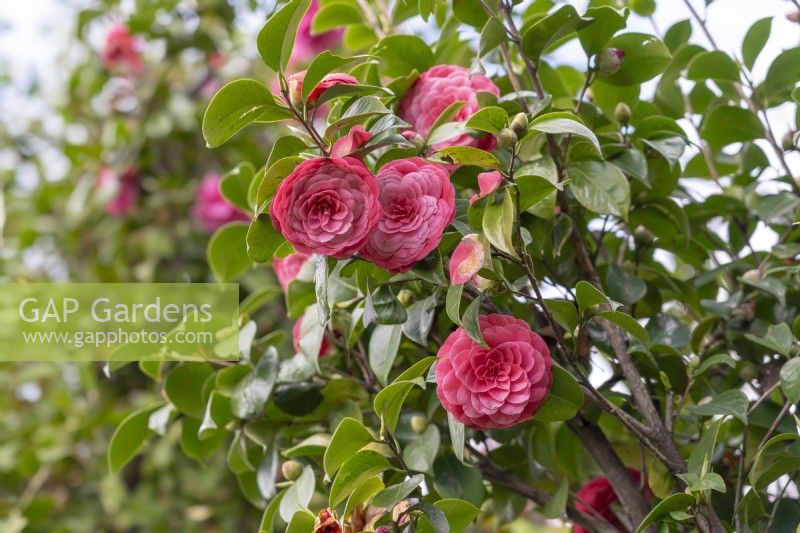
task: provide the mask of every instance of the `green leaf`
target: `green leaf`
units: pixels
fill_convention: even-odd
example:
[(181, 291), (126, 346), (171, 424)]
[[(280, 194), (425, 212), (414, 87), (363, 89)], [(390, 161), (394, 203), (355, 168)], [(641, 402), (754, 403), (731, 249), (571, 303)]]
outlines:
[[(276, 152), (279, 148), (278, 144), (281, 143), (280, 149), (283, 150), (283, 144), (280, 139), (273, 147), (270, 157), (268, 168), (264, 174), (259, 185), (257, 195), (256, 209), (259, 214), (265, 212), (268, 202), (271, 201), (281, 181), (292, 172), (303, 160), (302, 158), (295, 156), (278, 157)], [(272, 162), (274, 156), (279, 158)]]
[(647, 291), (647, 287), (644, 281), (637, 277), (628, 273), (619, 266), (615, 264), (610, 264), (606, 274), (606, 283), (609, 295), (612, 299), (621, 303), (630, 305), (637, 302), (643, 298)]
[[(471, 503), (464, 500), (450, 498), (440, 500), (433, 503), (433, 506), (441, 511), (446, 519), (449, 526), (445, 531), (454, 532), (464, 532), (480, 513), (480, 509)], [(426, 533), (432, 531), (432, 526), (429, 522), (428, 517), (424, 517), (418, 524), (417, 532)]]
[(542, 513), (546, 518), (553, 519), (561, 518), (565, 514), (567, 501), (569, 493), (569, 482), (565, 477), (557, 490), (547, 503), (542, 509)]
[(305, 466), (301, 474), (287, 489), (279, 505), (279, 513), (282, 519), (287, 522), (292, 521), (295, 514), (306, 509), (311, 501), (314, 492), (315, 482), (315, 478), (313, 470), (310, 466)]
[(451, 321), (457, 325), (461, 325), (461, 312), (460, 314), (461, 301), (464, 285), (459, 283), (458, 285), (450, 285), (448, 288), (446, 298), (446, 312)]
[(791, 353), (791, 349), (794, 338), (790, 329), (784, 322), (776, 325), (769, 325), (765, 336), (758, 336), (751, 334), (745, 334), (748, 339), (760, 345), (765, 347), (774, 352), (789, 358)]
[(216, 231), (209, 241), (207, 253), (207, 259), (210, 267), (216, 279), (220, 282), (227, 282), (234, 279), (251, 267), (252, 261), (247, 253), (247, 239), (248, 225), (240, 223), (232, 223), (224, 226)]
[(402, 327), (399, 325), (377, 325), (373, 331), (370, 338), (368, 348), (370, 367), (373, 371), (381, 384), (386, 384), (388, 376), (398, 352), (399, 346), (402, 339)]
[(244, 211), (248, 211), (250, 207), (248, 200), (248, 192), (256, 171), (255, 167), (249, 162), (243, 162), (238, 165), (232, 170), (222, 176), (220, 184), (220, 192), (230, 203)]
[(453, 0), (452, 5), (453, 15), (460, 21), (476, 28), (480, 28), (487, 22), (488, 15), (479, 0)]
[(205, 411), (205, 403), (202, 391), (204, 383), (213, 372), (213, 368), (205, 363), (183, 363), (173, 368), (167, 377), (164, 387), (164, 392), (168, 400), (179, 412), (187, 414), (195, 418), (202, 419)]
[(800, 401), (800, 358), (794, 358), (786, 362), (782, 367), (780, 371), (780, 379), (781, 389), (786, 397), (793, 403)]
[(434, 65), (435, 59), (430, 47), (419, 37), (412, 35), (391, 35), (382, 39), (376, 46), (374, 54), (382, 59), (385, 75), (393, 77), (403, 76), (413, 71), (423, 72), (429, 69)]
[(343, 501), (365, 480), (392, 468), (388, 460), (377, 452), (366, 450), (362, 450), (351, 456), (343, 463), (336, 476), (330, 489), (329, 500), (330, 506), (334, 507)]
[(125, 418), (116, 429), (109, 443), (108, 454), (108, 463), (111, 473), (118, 473), (139, 451), (147, 439), (156, 433), (149, 426), (150, 415), (164, 405), (160, 403), (154, 406), (134, 412)]
[(466, 122), (466, 127), (494, 134), (498, 134), (500, 130), (508, 126), (508, 112), (502, 108), (493, 106), (489, 106), (482, 109), (477, 112)]
[(299, 23), (309, 8), (311, 0), (290, 0), (283, 7), (272, 15), (259, 32), (256, 40), (258, 52), (265, 64), (275, 72), (284, 72), (288, 64), (296, 38)]
[(264, 407), (270, 396), (276, 381), (279, 367), (277, 350), (272, 346), (268, 346), (255, 366), (237, 385), (231, 395), (231, 409), (233, 414), (240, 419), (247, 419), (254, 418), (264, 413)]
[(575, 306), (571, 301), (559, 299), (545, 299), (544, 303), (552, 315), (555, 321), (568, 332), (572, 332), (577, 328), (579, 321), (578, 312)]
[(534, 175), (523, 175), (515, 177), (515, 181), (520, 197), (520, 207), (521, 211), (526, 211), (533, 206), (544, 200), (551, 194), (557, 190), (557, 187), (546, 178)]
[(450, 533), (449, 525), (446, 517), (442, 511), (432, 504), (425, 502), (420, 502), (415, 504), (405, 511), (401, 516), (406, 515), (417, 514), (416, 511), (421, 511), (422, 514), (419, 514), (418, 531), (428, 533), (428, 532), (439, 533)]
[(281, 501), (287, 490), (283, 490), (274, 497), (264, 511), (259, 529), (259, 533), (274, 533), (274, 521), (275, 517), (278, 513), (278, 509)]
[(313, 514), (306, 510), (300, 510), (294, 514), (285, 531), (285, 533), (307, 533), (314, 529), (316, 519)]
[(354, 490), (352, 494), (347, 499), (344, 512), (342, 516), (349, 516), (353, 509), (364, 504), (372, 497), (379, 492), (384, 489), (385, 486), (379, 474), (366, 480)]
[(800, 47), (795, 47), (782, 52), (777, 56), (768, 69), (763, 86), (764, 94), (768, 99), (773, 100), (785, 93), (788, 95), (800, 79)]
[(479, 320), (481, 305), (485, 297), (485, 292), (481, 292), (478, 297), (471, 302), (465, 311), (461, 320), (461, 324), (468, 336), (474, 341), (484, 347), (488, 347), (485, 342), (480, 329)]
[(450, 146), (442, 148), (433, 156), (444, 160), (449, 163), (455, 163), (493, 169), (498, 170), (500, 167), (500, 163), (494, 155), (490, 153), (480, 149), (468, 146)]
[(687, 67), (687, 78), (691, 80), (704, 80), (709, 79), (734, 82), (739, 82), (739, 68), (730, 56), (723, 52), (716, 50), (715, 51), (703, 52), (696, 55), (692, 58)]
[(482, 222), (482, 228), (484, 234), (492, 246), (512, 256), (516, 256), (513, 240), (514, 222), (515, 224), (514, 202), (509, 189), (504, 190), (503, 202), (499, 204), (494, 203), (487, 206), (484, 210)]
[(251, 79), (239, 79), (227, 84), (220, 89), (210, 102), (203, 117), (202, 128), (203, 135), (209, 148), (218, 147), (244, 127), (256, 121), (267, 112), (274, 112), (280, 108), (268, 88), (259, 82)]
[(407, 396), (414, 386), (425, 387), (424, 380), (419, 377), (408, 380), (402, 380), (398, 379), (383, 389), (376, 395), (373, 403), (373, 407), (375, 411), (383, 421), (383, 424), (390, 433), (394, 432), (397, 422), (399, 418), (402, 406)]
[(387, 487), (375, 495), (372, 499), (372, 504), (377, 507), (392, 508), (395, 504), (404, 499), (410, 494), (424, 481), (425, 477), (423, 474), (417, 474), (398, 484)]
[(508, 38), (505, 27), (501, 21), (496, 17), (492, 16), (487, 19), (481, 31), (479, 45), (479, 57), (483, 57), (500, 45), (506, 42)]
[(570, 113), (562, 112), (554, 112), (542, 115), (530, 122), (528, 130), (551, 134), (565, 134), (576, 135), (584, 138), (591, 142), (599, 155), (602, 152), (598, 139), (593, 132), (577, 120), (577, 116)]
[(675, 53), (676, 49), (682, 45), (688, 42), (692, 34), (692, 25), (690, 19), (684, 19), (673, 24), (666, 32), (664, 36), (664, 43), (672, 53)]
[(570, 373), (555, 364), (552, 368), (552, 375), (553, 379), (550, 391), (546, 399), (534, 416), (535, 420), (548, 421), (555, 421), (568, 420), (574, 417), (583, 405), (584, 396), (580, 386)]
[(576, 288), (576, 296), (581, 316), (584, 315), (586, 310), (597, 305), (607, 304), (609, 301), (605, 295), (590, 283), (582, 280), (577, 283)]
[(652, 509), (637, 528), (635, 533), (641, 533), (649, 526), (670, 513), (674, 511), (683, 511), (694, 506), (695, 502), (694, 496), (686, 493), (677, 493), (671, 495), (660, 502)]
[(282, 453), (286, 458), (316, 457), (324, 455), (331, 441), (331, 437), (323, 433), (319, 433), (310, 436), (303, 440), (299, 443), (283, 451)]
[(278, 249), (286, 242), (282, 235), (275, 229), (269, 216), (265, 214), (260, 214), (251, 221), (246, 234), (246, 250), (249, 260), (259, 263), (265, 263), (271, 260)]
[(628, 181), (619, 169), (614, 165), (605, 161), (585, 160), (572, 165), (567, 170), (567, 174), (570, 180), (569, 187), (581, 205), (598, 214), (609, 214), (621, 217), (626, 220), (630, 206), (630, 187)]
[(437, 300), (435, 295), (416, 301), (408, 307), (407, 312), (408, 318), (402, 325), (402, 332), (411, 340), (423, 346), (427, 346), (427, 339), (433, 324)]
[(314, 260), (315, 264), (314, 280), (317, 312), (317, 321), (321, 328), (325, 326), (330, 318), (330, 303), (328, 299), (328, 260), (326, 256), (322, 255), (317, 255)]
[(406, 446), (403, 451), (403, 458), (405, 463), (411, 470), (419, 472), (427, 472), (431, 470), (433, 463), (438, 451), (441, 442), (439, 430), (436, 425), (430, 424), (423, 433), (419, 435)]
[(589, 21), (581, 18), (573, 6), (566, 5), (537, 21), (524, 31), (521, 44), (523, 52), (534, 62), (538, 62), (545, 50), (557, 41), (589, 23)]
[(460, 101), (456, 101), (445, 108), (431, 125), (428, 136), (425, 144), (430, 145), (435, 143), (430, 140), (437, 135), (437, 130), (441, 126), (445, 126), (452, 123), (450, 122), (464, 106), (466, 102)]
[(434, 487), (442, 498), (453, 498), (466, 500), (474, 505), (482, 505), (485, 494), (483, 480), (479, 470), (463, 464), (454, 456), (449, 454), (439, 455), (434, 464), (434, 470), (433, 481)]
[(592, 23), (582, 28), (578, 32), (578, 36), (581, 44), (588, 57), (601, 51), (611, 38), (616, 32), (625, 28), (627, 18), (629, 13), (627, 9), (622, 13), (608, 6), (600, 6), (598, 7), (590, 7), (585, 13), (586, 17), (593, 19)]
[(381, 115), (388, 115), (391, 111), (376, 96), (362, 96), (353, 102), (342, 115), (340, 119), (335, 122), (328, 127), (325, 133), (325, 138), (332, 141), (338, 134), (354, 125), (363, 123), (369, 118)]
[[(353, 61), (354, 58), (345, 58), (336, 55), (327, 50), (325, 50), (315, 57), (309, 66), (303, 79), (302, 90), (302, 98), (304, 102), (309, 95), (326, 75)], [(316, 21), (320, 18), (318, 14)]]
[(326, 474), (332, 477), (346, 460), (365, 446), (374, 441), (372, 434), (356, 419), (347, 417), (342, 420), (337, 427), (324, 454), (323, 465)]
[(462, 462), (464, 462), (465, 436), (465, 425), (461, 422), (455, 419), (455, 417), (449, 412), (447, 412), (448, 427), (455, 456)]
[(739, 419), (744, 423), (746, 421), (749, 402), (745, 394), (741, 390), (736, 389), (724, 391), (715, 397), (709, 402), (702, 404), (689, 407), (689, 412), (696, 415), (705, 416), (714, 416), (718, 415), (729, 416), (733, 416)]
[(750, 70), (761, 52), (768, 41), (771, 32), (772, 22), (772, 17), (766, 17), (754, 23), (747, 32), (742, 43), (742, 57), (744, 65)]
[(614, 74), (601, 77), (604, 82), (613, 85), (621, 86), (638, 85), (653, 78), (664, 71), (671, 61), (671, 56), (669, 51), (662, 41), (651, 35), (640, 33), (627, 33), (616, 36), (609, 41), (607, 46), (611, 48), (618, 48), (626, 51), (620, 70)]
[(731, 106), (720, 106), (712, 109), (705, 117), (700, 132), (702, 137), (712, 145), (721, 147), (734, 143), (758, 139), (764, 137), (764, 131), (760, 120), (750, 111), (743, 108)]
[(323, 4), (313, 19), (312, 30), (314, 35), (319, 34), (345, 26), (360, 23), (363, 19), (363, 11), (357, 7), (356, 3), (338, 2), (331, 2)]
[(702, 436), (699, 443), (693, 447), (688, 462), (688, 472), (695, 475), (700, 478), (709, 470), (720, 427), (724, 419), (720, 418), (708, 424), (702, 432)]
[(642, 342), (645, 346), (649, 346), (652, 343), (649, 335), (645, 328), (638, 323), (634, 318), (620, 311), (605, 311), (596, 315), (615, 324)]
[(367, 291), (363, 318), (363, 322), (365, 327), (373, 323), (386, 325), (399, 324), (403, 324), (407, 318), (407, 314), (402, 304), (397, 300), (389, 285), (381, 285), (373, 292)]

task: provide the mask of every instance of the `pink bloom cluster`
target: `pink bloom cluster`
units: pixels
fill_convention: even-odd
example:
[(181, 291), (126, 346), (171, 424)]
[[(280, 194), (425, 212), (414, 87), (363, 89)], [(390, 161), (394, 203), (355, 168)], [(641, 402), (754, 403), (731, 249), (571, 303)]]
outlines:
[(312, 28), (313, 19), (320, 10), (319, 0), (312, 0), (308, 10), (301, 20), (298, 29), (291, 58), (292, 62), (305, 62), (311, 59), (318, 53), (336, 47), (341, 43), (344, 32), (344, 28), (338, 28), (318, 34), (313, 33)]
[(135, 209), (140, 193), (137, 170), (131, 167), (127, 169), (120, 175), (115, 172), (109, 167), (104, 166), (100, 171), (98, 178), (97, 187), (102, 195), (112, 197), (105, 203), (105, 211), (112, 216), (121, 217), (128, 215)]
[(445, 409), (467, 426), (478, 429), (504, 428), (526, 421), (532, 417), (546, 399), (552, 383), (552, 360), (546, 343), (538, 334), (534, 333), (526, 322), (508, 315), (490, 314), (479, 317), (480, 330), (488, 348), (480, 345), (471, 339), (463, 328), (459, 328), (450, 335), (439, 350), (435, 373), (438, 397)]
[(192, 217), (200, 224), (204, 231), (210, 233), (229, 222), (240, 221), (249, 221), (250, 217), (223, 197), (220, 191), (221, 176), (215, 174), (209, 174), (203, 178), (197, 191), (194, 205), (191, 211)]
[[(621, 531), (628, 531), (614, 512), (614, 506), (618, 503), (619, 499), (607, 477), (600, 476), (587, 481), (576, 495), (576, 507), (579, 512), (588, 515), (599, 515)], [(634, 469), (628, 469), (633, 480), (637, 483), (641, 483), (641, 472)], [(573, 528), (573, 533), (589, 533), (589, 530), (575, 524)], [(650, 498), (652, 494), (648, 486), (645, 492), (646, 499)]]
[[(424, 137), (429, 134), (432, 126), (443, 111), (456, 102), (464, 102), (463, 106), (451, 120), (463, 122), (470, 118), (479, 108), (476, 93), (482, 91), (499, 96), (499, 88), (488, 78), (482, 75), (470, 75), (468, 69), (454, 65), (438, 65), (423, 73), (415, 82), (404, 96), (399, 108), (399, 116), (412, 125), (414, 131)], [(491, 136), (484, 136), (481, 140), (466, 134), (436, 144), (433, 148), (438, 149), (447, 146), (459, 145), (472, 146), (488, 150), (492, 149), (497, 141)]]
[(113, 70), (120, 68), (128, 69), (134, 73), (142, 72), (144, 65), (141, 55), (141, 51), (142, 45), (141, 40), (132, 35), (126, 26), (122, 24), (114, 24), (106, 35), (106, 39), (104, 47), (101, 54), (103, 62), (107, 69)]

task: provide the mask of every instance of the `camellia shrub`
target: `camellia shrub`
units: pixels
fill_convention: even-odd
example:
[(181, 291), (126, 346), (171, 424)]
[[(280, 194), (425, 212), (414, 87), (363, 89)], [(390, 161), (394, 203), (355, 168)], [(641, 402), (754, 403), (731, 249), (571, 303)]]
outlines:
[[(215, 93), (201, 125), (210, 149), (266, 126), (279, 133), (258, 158), (243, 160), (222, 181), (221, 195), (249, 216), (217, 228), (207, 247), (211, 270), (221, 282), (273, 268), (279, 284), (256, 288), (242, 304), (239, 364), (180, 363), (163, 369), (164, 403), (177, 413), (183, 451), (199, 461), (223, 452), (246, 498), (263, 512), (261, 531), (319, 532), (500, 530), (558, 520), (577, 531), (789, 531), (800, 521), (796, 480), (800, 459), (794, 404), (800, 400), (798, 254), (800, 187), (788, 162), (797, 140), (769, 123), (775, 108), (797, 111), (800, 47), (783, 51), (755, 79), (752, 69), (770, 36), (771, 18), (755, 22), (735, 55), (717, 48), (701, 17), (676, 23), (661, 36), (627, 30), (629, 17), (652, 14), (652, 2), (633, 2), (629, 9), (614, 2), (592, 2), (585, 12), (544, 0), (516, 4), (503, 0), (372, 2), (290, 0), (278, 6), (256, 38), (259, 55), (274, 78), (232, 80)], [(151, 432), (157, 406), (132, 414), (118, 430), (109, 450), (112, 469), (121, 469)], [(263, 305), (278, 294), (294, 327), (273, 328), (275, 307)], [(571, 61), (557, 65), (550, 51), (557, 49)]]

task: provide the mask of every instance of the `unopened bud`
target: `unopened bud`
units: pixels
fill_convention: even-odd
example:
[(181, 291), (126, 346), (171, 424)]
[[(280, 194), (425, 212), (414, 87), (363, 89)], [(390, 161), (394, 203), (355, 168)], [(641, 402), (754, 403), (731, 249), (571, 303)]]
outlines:
[(785, 133), (782, 139), (782, 147), (784, 151), (790, 151), (798, 149), (795, 142), (795, 131), (790, 130)]
[(298, 462), (294, 460), (288, 460), (281, 464), (281, 473), (285, 479), (291, 481), (297, 479), (301, 474), (303, 469), (302, 465)]
[(420, 415), (413, 415), (410, 421), (410, 425), (412, 429), (416, 434), (420, 434), (424, 432), (427, 428), (429, 424), (428, 420), (424, 417)]
[(800, 11), (793, 11), (786, 14), (786, 18), (791, 22), (797, 23), (800, 22)]
[(612, 75), (619, 71), (622, 65), (625, 55), (624, 50), (616, 48), (607, 48), (599, 52), (595, 57), (595, 65), (600, 75)]
[(526, 132), (529, 121), (525, 113), (519, 112), (513, 119), (511, 123), (511, 128), (515, 133), (519, 137), (523, 136)]
[(498, 145), (504, 148), (509, 148), (513, 146), (518, 140), (517, 134), (512, 129), (508, 128), (503, 128), (497, 136)]
[(408, 141), (416, 148), (417, 152), (422, 152), (425, 148), (425, 139), (418, 133), (411, 130), (407, 130), (402, 132), (402, 136)]
[(402, 289), (402, 290), (398, 292), (397, 297), (398, 300), (403, 306), (407, 306), (410, 302), (413, 295), (412, 292), (406, 289)]
[(303, 85), (303, 79), (305, 75), (305, 71), (290, 75), (286, 80), (287, 83), (290, 102), (296, 109), (302, 109), (303, 105), (302, 89)]
[(742, 279), (749, 282), (756, 282), (760, 280), (762, 276), (762, 272), (758, 269), (752, 269), (747, 271), (742, 275)]
[(643, 244), (652, 244), (655, 240), (655, 238), (651, 231), (645, 227), (639, 224), (634, 230), (633, 236), (638, 243)]
[(623, 102), (619, 102), (616, 106), (614, 112), (614, 117), (620, 124), (625, 125), (629, 124), (632, 114), (631, 108)]

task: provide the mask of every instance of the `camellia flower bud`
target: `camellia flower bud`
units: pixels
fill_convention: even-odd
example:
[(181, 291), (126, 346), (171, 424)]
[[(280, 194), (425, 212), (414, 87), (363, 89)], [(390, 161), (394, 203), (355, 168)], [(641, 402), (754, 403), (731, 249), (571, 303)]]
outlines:
[(634, 230), (633, 234), (635, 239), (638, 243), (645, 244), (651, 244), (655, 241), (655, 237), (650, 230), (643, 226), (639, 224)]
[(795, 137), (796, 133), (792, 130), (788, 130), (785, 134), (782, 139), (782, 147), (784, 151), (789, 151), (797, 149), (795, 141)]
[(525, 113), (519, 112), (514, 118), (511, 123), (511, 129), (515, 132), (518, 137), (520, 137), (526, 133), (527, 127), (529, 122), (527, 117)]
[(288, 460), (283, 462), (281, 466), (281, 473), (285, 479), (291, 481), (297, 479), (301, 474), (303, 469), (302, 465), (298, 462), (294, 460)]
[(461, 242), (457, 246), (452, 255), (449, 264), (449, 270), (451, 283), (456, 284), (462, 284), (473, 278), (481, 268), (483, 264), (485, 255), (484, 248), (478, 234), (470, 234), (463, 237)]
[(501, 147), (508, 148), (512, 147), (518, 140), (517, 134), (512, 129), (508, 128), (503, 128), (497, 136), (498, 143)]
[(632, 114), (632, 112), (629, 106), (623, 102), (619, 102), (616, 106), (614, 112), (614, 117), (620, 124), (627, 125), (630, 121)]
[(295, 108), (302, 109), (303, 105), (302, 91), (303, 79), (305, 75), (305, 70), (287, 77), (288, 91), (290, 102)]
[(596, 55), (595, 60), (595, 66), (601, 75), (612, 75), (619, 71), (625, 56), (624, 50), (616, 48), (606, 48)]
[(758, 269), (752, 269), (747, 271), (742, 275), (742, 279), (746, 281), (752, 282), (756, 282), (760, 280), (762, 276), (762, 272)]
[(800, 11), (793, 11), (786, 14), (786, 18), (791, 22), (795, 22), (796, 23), (800, 22)]
[(427, 428), (429, 424), (428, 420), (424, 417), (420, 415), (413, 415), (410, 421), (410, 425), (412, 429), (415, 433), (420, 434), (424, 432)]

